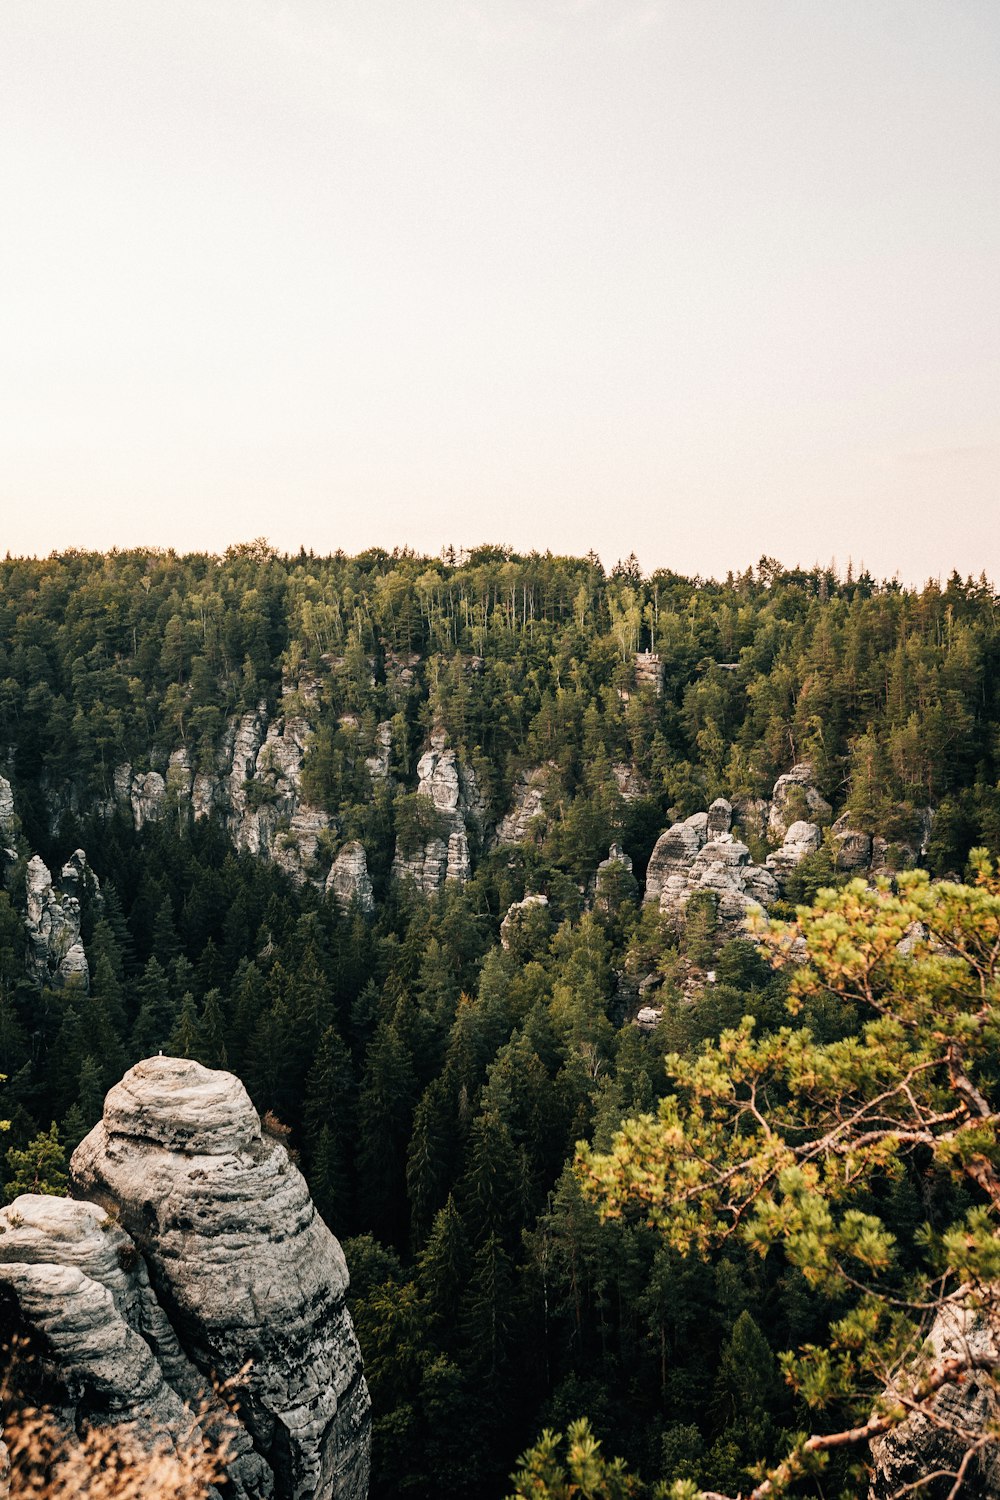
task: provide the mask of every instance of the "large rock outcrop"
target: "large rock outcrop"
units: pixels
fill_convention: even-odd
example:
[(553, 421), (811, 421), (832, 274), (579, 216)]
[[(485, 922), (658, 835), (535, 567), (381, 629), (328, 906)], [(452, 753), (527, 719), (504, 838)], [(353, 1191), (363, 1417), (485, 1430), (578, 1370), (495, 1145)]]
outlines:
[(741, 927), (750, 911), (758, 906), (766, 908), (778, 895), (778, 884), (770, 871), (752, 861), (748, 847), (729, 832), (731, 808), (722, 798), (707, 812), (698, 813), (673, 825), (657, 840), (647, 868), (644, 904), (656, 902), (663, 913), (680, 919), (691, 897), (700, 892), (714, 895), (719, 922), (734, 929)]
[(9, 1328), (27, 1334), (33, 1347), (29, 1374), (35, 1393), (69, 1436), (82, 1425), (127, 1427), (143, 1447), (166, 1444), (180, 1450), (200, 1442), (194, 1411), (198, 1411), (206, 1434), (225, 1429), (231, 1454), (228, 1471), (233, 1494), (241, 1500), (274, 1494), (272, 1470), (254, 1450), (248, 1432), (230, 1419), (218, 1397), (184, 1352), (150, 1284), (146, 1266), (127, 1233), (95, 1203), (57, 1197), (24, 1194), (0, 1212), (0, 1298)]
[(333, 862), (326, 883), (326, 891), (333, 896), (334, 902), (340, 910), (346, 912), (355, 904), (363, 912), (369, 914), (374, 911), (374, 898), (372, 882), (369, 875), (365, 847), (355, 839), (341, 848)]
[(817, 824), (801, 820), (791, 824), (786, 833), (782, 845), (767, 857), (766, 865), (781, 886), (783, 882), (806, 858), (820, 849), (822, 842), (822, 832)]
[(486, 823), (487, 807), (473, 768), (460, 760), (455, 750), (447, 747), (444, 730), (437, 729), (431, 735), (430, 746), (419, 759), (417, 794), (426, 798), (433, 807), (441, 830), (416, 849), (405, 852), (397, 846), (392, 868), (395, 878), (411, 880), (424, 894), (432, 895), (449, 879), (463, 884), (472, 873), (472, 843), (481, 843)]
[(37, 854), (27, 864), (25, 884), (29, 969), (38, 983), (57, 988), (75, 987), (86, 990), (89, 986), (89, 965), (81, 938), (81, 886), (88, 879), (97, 887), (96, 877), (87, 868), (85, 852), (77, 849), (61, 869), (58, 883), (54, 883), (49, 869)]
[(777, 778), (773, 788), (768, 821), (768, 831), (773, 840), (783, 840), (793, 824), (798, 821), (808, 821), (822, 825), (828, 823), (833, 814), (831, 806), (814, 785), (812, 764), (808, 762), (800, 762)]
[(10, 782), (4, 777), (0, 775), (0, 840), (9, 841), (14, 839), (18, 830), (18, 822), (15, 812), (13, 790)]
[(249, 1363), (238, 1417), (273, 1477), (273, 1494), (289, 1500), (364, 1500), (369, 1466), (369, 1401), (358, 1348), (344, 1300), (348, 1279), (342, 1250), (313, 1207), (305, 1182), (281, 1144), (267, 1135), (240, 1081), (189, 1061), (160, 1057), (137, 1064), (107, 1096), (103, 1118), (75, 1151), (71, 1168), (74, 1193), (102, 1206), (129, 1236), (148, 1269), (149, 1282), (186, 1359), (202, 1373), (232, 1379)]
[[(970, 1370), (959, 1383), (945, 1386), (931, 1402), (930, 1417), (915, 1414), (872, 1444), (873, 1474), (869, 1500), (889, 1500), (920, 1480), (940, 1471), (946, 1476), (920, 1487), (919, 1494), (929, 1500), (943, 1500), (953, 1492), (954, 1477), (964, 1456), (972, 1440), (1000, 1424), (1000, 1402), (994, 1382), (983, 1372)], [(950, 1306), (937, 1315), (925, 1354), (934, 1365), (950, 1357), (977, 1356), (1000, 1362), (1000, 1336), (994, 1311)], [(994, 1500), (1000, 1493), (1000, 1439), (985, 1444), (973, 1461), (961, 1489), (962, 1500)]]
[(299, 884), (310, 878), (320, 885), (321, 834), (332, 826), (329, 814), (305, 800), (301, 785), (305, 753), (314, 728), (299, 710), (303, 701), (310, 701), (310, 694), (287, 685), (283, 692), (283, 712), (271, 717), (265, 702), (226, 723), (211, 767), (196, 769), (186, 745), (173, 750), (162, 767), (137, 772), (128, 763), (115, 769), (109, 810), (127, 809), (137, 830), (175, 810), (180, 817), (202, 818), (218, 814), (237, 848), (275, 862)]
[(546, 764), (524, 770), (519, 773), (513, 786), (511, 808), (497, 825), (492, 842), (497, 845), (513, 845), (535, 836), (545, 821), (545, 800), (552, 768)]

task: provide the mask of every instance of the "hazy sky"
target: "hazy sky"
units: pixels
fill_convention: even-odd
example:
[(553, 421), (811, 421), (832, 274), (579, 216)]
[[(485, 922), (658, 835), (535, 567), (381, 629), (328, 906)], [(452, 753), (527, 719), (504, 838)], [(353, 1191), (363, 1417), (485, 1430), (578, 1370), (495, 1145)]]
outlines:
[(635, 549), (643, 565), (718, 574), (773, 553), (787, 563), (853, 559), (912, 581), (958, 568), (1000, 579), (1000, 4), (989, 0), (80, 0), (4, 0), (0, 8), (0, 553), (139, 544), (215, 549), (262, 534), (281, 548), (506, 543), (615, 558)]

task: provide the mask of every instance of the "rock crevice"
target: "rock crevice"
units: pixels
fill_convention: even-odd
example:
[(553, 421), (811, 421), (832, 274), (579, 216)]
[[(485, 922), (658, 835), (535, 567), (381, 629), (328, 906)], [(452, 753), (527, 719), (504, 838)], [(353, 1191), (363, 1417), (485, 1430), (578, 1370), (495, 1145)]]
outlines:
[(0, 1284), (14, 1300), (24, 1324), (47, 1340), (66, 1427), (74, 1428), (81, 1399), (99, 1420), (145, 1423), (151, 1440), (187, 1441), (191, 1419), (182, 1406), (210, 1377), (241, 1382), (239, 1434), (228, 1476), (239, 1500), (273, 1496), (283, 1500), (363, 1500), (368, 1488), (370, 1408), (360, 1355), (344, 1300), (349, 1278), (341, 1247), (317, 1214), (303, 1179), (282, 1145), (267, 1134), (238, 1079), (185, 1060), (157, 1057), (136, 1065), (108, 1095), (102, 1120), (77, 1148), (71, 1165), (73, 1191), (81, 1201), (22, 1197), (7, 1212), (7, 1233), (0, 1237)]

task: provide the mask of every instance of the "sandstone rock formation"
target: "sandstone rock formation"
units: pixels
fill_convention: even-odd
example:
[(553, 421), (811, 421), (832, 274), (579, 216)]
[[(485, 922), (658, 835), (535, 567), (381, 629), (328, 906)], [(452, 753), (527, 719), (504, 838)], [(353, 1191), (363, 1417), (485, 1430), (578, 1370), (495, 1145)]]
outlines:
[(409, 854), (404, 854), (398, 847), (391, 868), (393, 879), (412, 882), (424, 895), (432, 895), (442, 887), (449, 871), (449, 845), (435, 836)]
[(447, 879), (463, 883), (471, 876), (472, 860), (469, 833), (479, 843), (485, 829), (487, 808), (473, 768), (460, 760), (453, 748), (447, 748), (445, 732), (439, 729), (432, 732), (430, 746), (418, 761), (418, 794), (427, 798), (434, 808), (443, 831), (443, 837), (433, 836), (422, 846), (406, 855), (397, 847), (392, 869), (395, 878), (412, 880), (426, 894), (433, 894)]
[(665, 675), (665, 664), (657, 654), (649, 651), (635, 653), (635, 675), (637, 688), (651, 686), (658, 697), (662, 694)]
[(0, 775), (0, 879), (5, 879), (17, 861), (17, 853), (16, 842), (20, 824), (15, 812), (12, 786), (9, 781)]
[(10, 1331), (27, 1332), (35, 1344), (29, 1375), (55, 1419), (70, 1435), (85, 1421), (92, 1426), (111, 1425), (129, 1427), (145, 1447), (165, 1441), (178, 1449), (200, 1442), (192, 1409), (205, 1406), (207, 1432), (226, 1425), (232, 1453), (229, 1472), (234, 1494), (242, 1500), (273, 1495), (273, 1476), (243, 1428), (229, 1421), (221, 1402), (184, 1352), (150, 1285), (145, 1263), (127, 1234), (97, 1204), (56, 1197), (24, 1194), (0, 1212), (0, 1294)]
[(537, 832), (538, 820), (544, 819), (544, 803), (551, 767), (543, 765), (521, 771), (515, 780), (510, 809), (497, 826), (493, 842), (499, 845), (514, 845), (531, 837)]
[[(989, 1425), (1000, 1424), (1000, 1403), (993, 1382), (973, 1369), (959, 1384), (944, 1387), (931, 1404), (932, 1418), (915, 1414), (871, 1445), (874, 1468), (869, 1500), (889, 1500), (905, 1487), (940, 1470), (951, 1476), (920, 1487), (919, 1494), (930, 1500), (942, 1500), (953, 1492), (954, 1475), (970, 1443), (954, 1429), (962, 1428), (974, 1435), (982, 1435)], [(1000, 1334), (994, 1316), (983, 1310), (948, 1307), (937, 1316), (928, 1341), (928, 1353), (934, 1361), (969, 1354), (1000, 1361)], [(983, 1447), (961, 1487), (962, 1500), (994, 1500), (1000, 1492), (1000, 1442), (995, 1440)]]
[(383, 721), (378, 724), (375, 734), (375, 743), (372, 755), (366, 758), (366, 767), (373, 783), (391, 781), (392, 747), (392, 730), (390, 721)]
[(733, 798), (732, 804), (734, 821), (739, 827), (745, 837), (751, 837), (758, 840), (765, 840), (767, 836), (770, 805), (764, 798), (744, 795)]
[(89, 967), (81, 937), (80, 885), (87, 871), (85, 853), (77, 849), (61, 870), (58, 885), (54, 885), (51, 874), (41, 857), (36, 854), (28, 863), (25, 883), (29, 968), (38, 982), (55, 988), (70, 987), (89, 988)]
[(374, 897), (372, 883), (368, 872), (366, 853), (361, 841), (353, 840), (341, 848), (333, 862), (326, 881), (326, 892), (332, 893), (335, 903), (341, 911), (348, 911), (355, 902), (361, 911), (370, 914), (374, 909)]
[[(197, 819), (219, 813), (237, 848), (274, 861), (299, 883), (317, 876), (320, 834), (332, 825), (327, 813), (306, 803), (301, 791), (302, 766), (313, 728), (303, 714), (289, 711), (271, 718), (263, 700), (253, 709), (227, 723), (211, 770), (195, 770), (187, 746), (171, 751), (163, 775), (157, 768), (137, 774), (128, 763), (115, 769), (112, 805), (129, 808), (136, 829), (163, 818), (168, 806)], [(282, 695), (289, 710), (310, 696), (288, 686)]]
[(805, 819), (820, 824), (828, 823), (832, 815), (832, 808), (813, 783), (813, 770), (810, 762), (802, 762), (795, 765), (786, 773), (778, 777), (773, 789), (767, 829), (772, 839), (783, 839), (792, 823)]
[(872, 853), (872, 838), (867, 834), (851, 827), (850, 814), (844, 814), (832, 824), (831, 835), (834, 851), (834, 863), (837, 869), (843, 871), (851, 871), (861, 869), (869, 865)]
[(15, 812), (12, 785), (6, 778), (0, 775), (0, 840), (12, 840), (16, 835), (18, 824)]
[(781, 847), (766, 858), (766, 866), (778, 881), (780, 886), (784, 878), (797, 868), (802, 861), (821, 847), (822, 841), (822, 830), (814, 823), (800, 820), (791, 824), (786, 833)]
[(707, 839), (712, 840), (730, 832), (732, 825), (732, 805), (725, 799), (720, 797), (715, 800), (708, 809), (706, 821), (706, 833)]
[(148, 823), (158, 821), (162, 817), (166, 796), (166, 783), (163, 776), (156, 770), (131, 777), (128, 794), (136, 829), (140, 830)]
[(644, 905), (655, 901), (662, 912), (680, 918), (692, 895), (706, 891), (716, 896), (718, 919), (734, 929), (740, 927), (753, 906), (767, 907), (778, 895), (778, 884), (770, 871), (752, 862), (748, 848), (728, 831), (729, 804), (719, 800), (710, 813), (696, 814), (671, 826), (656, 842), (647, 870)]
[(616, 762), (611, 765), (612, 775), (619, 792), (625, 802), (633, 802), (649, 795), (650, 789), (645, 778), (633, 764), (625, 762)]
[(273, 1477), (273, 1494), (293, 1500), (364, 1500), (369, 1460), (369, 1401), (356, 1340), (344, 1302), (348, 1276), (341, 1248), (317, 1214), (304, 1181), (282, 1145), (265, 1134), (244, 1088), (234, 1076), (179, 1059), (159, 1057), (137, 1064), (107, 1096), (103, 1119), (77, 1148), (71, 1164), (73, 1192), (101, 1205), (129, 1236), (148, 1267), (149, 1281), (185, 1358), (201, 1372), (232, 1379), (250, 1361), (238, 1415)]
[(520, 901), (513, 903), (508, 909), (500, 925), (500, 940), (503, 948), (509, 951), (516, 936), (525, 922), (546, 913), (549, 904), (547, 895), (538, 893), (527, 895)]

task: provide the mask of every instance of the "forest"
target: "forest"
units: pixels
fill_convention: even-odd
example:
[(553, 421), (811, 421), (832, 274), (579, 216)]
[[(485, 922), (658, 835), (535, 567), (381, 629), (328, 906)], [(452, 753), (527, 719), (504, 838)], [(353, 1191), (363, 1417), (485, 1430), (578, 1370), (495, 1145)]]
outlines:
[[(750, 936), (721, 924), (711, 900), (694, 901), (679, 924), (641, 898), (647, 862), (665, 828), (726, 797), (755, 860), (768, 854), (767, 832), (739, 814), (803, 761), (831, 809), (820, 846), (789, 876), (772, 917), (849, 885), (830, 831), (834, 818), (885, 841), (887, 879), (915, 862), (931, 881), (967, 878), (973, 848), (1000, 856), (1000, 596), (983, 576), (911, 588), (852, 570), (785, 568), (771, 557), (721, 581), (572, 558), (486, 546), (434, 558), (375, 550), (356, 556), (281, 555), (259, 540), (214, 556), (145, 551), (0, 560), (0, 773), (14, 789), (0, 909), (0, 1112), (10, 1123), (0, 1167), (4, 1193), (64, 1186), (67, 1157), (99, 1117), (105, 1092), (133, 1062), (161, 1050), (234, 1071), (300, 1162), (319, 1210), (344, 1245), (374, 1413), (372, 1497), (506, 1496), (525, 1449), (585, 1417), (602, 1447), (647, 1479), (738, 1494), (814, 1420), (779, 1356), (828, 1339), (844, 1290), (735, 1237), (694, 1256), (641, 1213), (602, 1214), (573, 1164), (579, 1152), (610, 1153), (622, 1120), (655, 1111), (690, 1062), (750, 1017), (764, 1040), (788, 1024), (789, 977)], [(295, 868), (239, 844), (224, 801), (194, 817), (165, 774), (180, 749), (193, 777), (215, 775), (229, 726), (258, 709), (307, 723), (300, 797), (318, 813), (315, 840)], [(398, 857), (442, 834), (441, 813), (418, 790), (418, 762), (436, 733), (472, 772), (482, 811), (470, 832), (470, 870), (428, 892), (401, 875)], [(47, 983), (32, 966), (25, 934), (25, 871), (35, 854), (54, 872), (79, 848), (87, 853), (79, 895), (89, 983)], [(904, 1247), (941, 1232), (969, 1207), (968, 1185), (919, 1160), (857, 1193)], [(825, 994), (801, 998), (814, 1039), (831, 1046), (862, 1034), (858, 1007)], [(324, 876), (341, 848), (362, 844), (374, 893), (371, 906), (335, 901)], [(115, 789), (118, 768), (166, 777), (158, 815), (139, 820)], [(538, 810), (517, 838), (494, 837), (527, 774), (546, 769)], [(627, 853), (632, 873), (600, 884), (595, 873), (614, 843)], [(829, 1472), (808, 1494), (852, 1493), (849, 1465)], [(656, 986), (657, 1024), (634, 1025), (643, 981)], [(547, 897), (500, 936), (504, 915), (530, 893)], [(258, 812), (272, 792), (247, 779), (247, 806)], [(275, 841), (297, 836), (276, 806)]]

